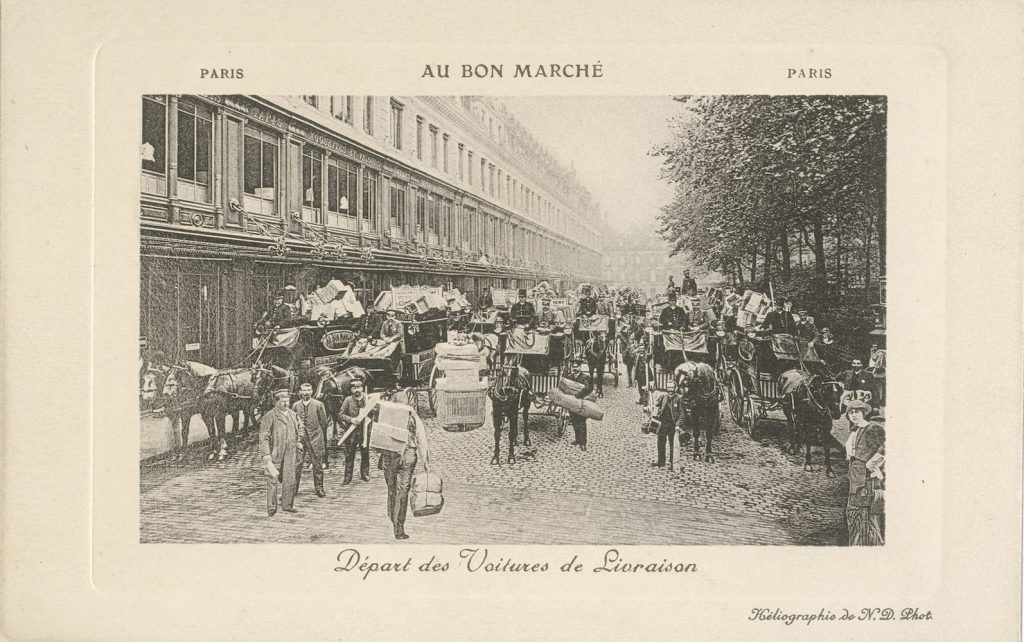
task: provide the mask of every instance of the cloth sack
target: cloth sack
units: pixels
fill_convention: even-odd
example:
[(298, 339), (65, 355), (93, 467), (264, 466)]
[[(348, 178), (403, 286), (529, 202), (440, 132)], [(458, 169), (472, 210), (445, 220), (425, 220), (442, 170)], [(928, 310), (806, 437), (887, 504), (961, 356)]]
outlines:
[(440, 512), (444, 505), (443, 490), (443, 481), (439, 474), (430, 472), (430, 456), (425, 427), (418, 415), (413, 415), (416, 424), (418, 438), (421, 442), (420, 449), (422, 456), (420, 460), (423, 470), (415, 474), (413, 480), (411, 488), (411, 499), (413, 515), (418, 517), (434, 515)]
[(414, 516), (419, 517), (433, 515), (439, 513), (444, 505), (443, 490), (443, 479), (437, 474), (424, 471), (415, 474), (412, 485), (412, 507)]
[(591, 401), (584, 399), (579, 399), (573, 396), (568, 395), (557, 389), (553, 389), (548, 392), (549, 399), (556, 405), (569, 411), (570, 413), (582, 416), (588, 419), (599, 421), (603, 420), (604, 412), (601, 408)]

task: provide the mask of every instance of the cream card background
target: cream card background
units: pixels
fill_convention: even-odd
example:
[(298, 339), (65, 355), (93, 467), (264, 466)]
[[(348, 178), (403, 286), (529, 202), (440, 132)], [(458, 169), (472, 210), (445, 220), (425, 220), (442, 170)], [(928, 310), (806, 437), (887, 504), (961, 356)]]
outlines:
[[(275, 639), (380, 636), (396, 630), (404, 637), (564, 639), (685, 636), (724, 639), (879, 635), (883, 639), (1005, 639), (1018, 630), (1020, 559), (1020, 234), (1021, 158), (1019, 9), (1009, 4), (872, 5), (872, 13), (846, 5), (808, 4), (748, 4), (673, 8), (633, 3), (625, 14), (580, 4), (503, 7), (481, 12), (469, 4), (443, 16), (426, 5), (257, 5), (250, 3), (79, 6), (69, 3), (8, 3), (4, 23), (3, 276), (4, 280), (3, 633), (10, 637), (93, 639), (249, 638), (260, 632)], [(140, 545), (138, 541), (137, 343), (139, 94), (147, 93), (330, 93), (339, 86), (354, 94), (572, 94), (857, 93), (889, 96), (889, 181), (890, 469), (888, 544), (880, 550), (748, 547), (629, 547), (629, 559), (695, 561), (696, 575), (484, 575), (455, 570), (441, 576), (413, 574), (364, 580), (331, 572), (339, 546)], [(601, 61), (605, 76), (600, 80), (423, 80), (418, 77), (425, 63)], [(933, 622), (824, 623), (811, 626), (747, 621), (752, 607), (807, 612), (874, 607), (931, 609)], [(560, 564), (576, 553), (596, 566), (604, 547), (514, 547), (486, 541), (495, 555)], [(458, 559), (458, 546), (359, 547), (374, 559)], [(198, 81), (200, 67), (244, 67), (244, 81)], [(831, 67), (829, 81), (786, 81), (787, 67)]]

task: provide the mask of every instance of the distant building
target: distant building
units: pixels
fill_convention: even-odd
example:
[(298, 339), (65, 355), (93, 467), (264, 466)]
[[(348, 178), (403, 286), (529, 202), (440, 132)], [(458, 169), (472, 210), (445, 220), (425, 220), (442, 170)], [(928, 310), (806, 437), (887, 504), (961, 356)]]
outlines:
[(665, 292), (669, 276), (673, 276), (676, 285), (681, 287), (684, 270), (688, 269), (701, 289), (718, 282), (718, 276), (688, 262), (681, 256), (669, 257), (670, 249), (667, 243), (652, 231), (622, 233), (609, 232), (609, 242), (605, 245), (604, 260), (604, 276), (609, 285), (621, 287), (628, 286), (641, 291), (651, 297)]

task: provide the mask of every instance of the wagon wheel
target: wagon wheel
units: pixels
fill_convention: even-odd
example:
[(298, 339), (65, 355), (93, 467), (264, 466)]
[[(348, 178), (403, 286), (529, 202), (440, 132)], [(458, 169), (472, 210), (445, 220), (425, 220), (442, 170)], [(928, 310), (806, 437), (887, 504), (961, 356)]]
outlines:
[(759, 407), (756, 403), (752, 392), (748, 390), (745, 398), (746, 410), (744, 414), (744, 422), (743, 427), (752, 440), (754, 437), (754, 431), (756, 423), (756, 411), (763, 411), (763, 406)]
[(619, 358), (617, 348), (610, 353), (609, 357), (610, 365), (613, 376), (614, 386), (618, 388), (619, 382)]
[(728, 384), (728, 399), (731, 416), (734, 422), (743, 427), (744, 411), (745, 410), (746, 396), (741, 378), (736, 370), (730, 373)]
[(729, 372), (727, 363), (721, 345), (719, 345), (717, 351), (716, 366), (715, 368), (717, 377), (720, 384), (725, 385), (727, 382)]
[(437, 369), (435, 365), (431, 371), (428, 383), (427, 393), (428, 403), (432, 416), (436, 417), (437, 415), (436, 403), (437, 397), (436, 381), (437, 375)]

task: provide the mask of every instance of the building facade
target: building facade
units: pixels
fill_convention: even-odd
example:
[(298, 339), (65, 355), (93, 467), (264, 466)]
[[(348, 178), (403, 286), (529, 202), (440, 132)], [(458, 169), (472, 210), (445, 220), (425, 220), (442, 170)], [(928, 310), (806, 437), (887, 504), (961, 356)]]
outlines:
[(643, 292), (650, 298), (666, 292), (669, 276), (673, 276), (676, 285), (681, 287), (684, 270), (689, 270), (700, 287), (717, 284), (720, 276), (715, 273), (709, 275), (706, 270), (691, 264), (681, 256), (669, 256), (670, 250), (667, 244), (651, 230), (609, 235), (610, 241), (606, 246), (603, 259), (605, 281), (613, 286), (624, 287), (628, 286)]
[(142, 97), (140, 233), (141, 270), (140, 347), (221, 367), (237, 363), (251, 348), (252, 327), (277, 289), (290, 283), (304, 293), (335, 278), (353, 283), (368, 304), (379, 290), (405, 283), (452, 285), (475, 297), (486, 287), (528, 287), (544, 279), (568, 289), (583, 281), (601, 282), (606, 215), (572, 173), (559, 166), (499, 102), (486, 97), (324, 96), (201, 96), (149, 95)]

